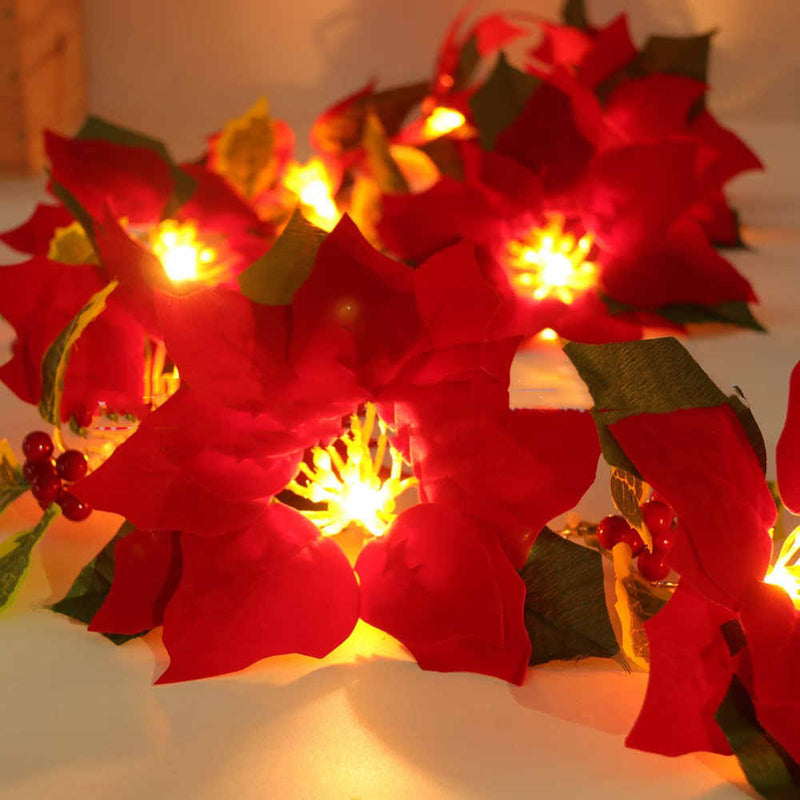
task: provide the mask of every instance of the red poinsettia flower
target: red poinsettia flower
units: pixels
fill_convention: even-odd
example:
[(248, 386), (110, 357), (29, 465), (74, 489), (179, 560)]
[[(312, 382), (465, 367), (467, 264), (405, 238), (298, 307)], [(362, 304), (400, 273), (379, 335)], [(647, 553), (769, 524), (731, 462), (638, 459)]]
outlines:
[[(158, 153), (145, 147), (123, 145), (100, 139), (68, 139), (47, 133), (46, 140), (53, 181), (68, 191), (85, 210), (92, 231), (85, 231), (64, 206), (39, 205), (29, 221), (1, 237), (9, 246), (35, 256), (28, 262), (3, 271), (0, 313), (14, 326), (17, 336), (12, 361), (2, 367), (2, 380), (25, 401), (36, 403), (41, 397), (41, 363), (49, 346), (91, 297), (114, 279), (119, 282), (100, 317), (92, 322), (73, 349), (66, 374), (62, 418), (75, 417), (85, 425), (99, 404), (114, 412), (144, 413), (144, 354), (146, 338), (162, 339), (153, 308), (154, 287), (179, 290), (196, 278), (232, 281), (236, 273), (263, 254), (269, 245), (265, 229), (248, 206), (235, 195), (219, 177), (197, 166), (173, 167)], [(176, 190), (175, 170), (194, 185), (192, 196), (166, 222), (162, 218)], [(56, 265), (60, 259), (70, 266)]]
[[(764, 168), (758, 158), (735, 133), (721, 126), (703, 105), (708, 86), (700, 80), (675, 73), (679, 70), (666, 64), (657, 71), (664, 58), (648, 58), (646, 50), (640, 52), (632, 41), (626, 15), (622, 15), (600, 29), (589, 26), (581, 29), (566, 25), (542, 23), (543, 41), (530, 53), (536, 63), (548, 65), (553, 71), (548, 75), (533, 65), (531, 69), (564, 85), (573, 84), (569, 92), (581, 109), (577, 115), (584, 119), (583, 134), (600, 147), (645, 141), (662, 136), (679, 136), (695, 141), (714, 165), (707, 190), (692, 208), (690, 214), (711, 241), (721, 245), (739, 244), (737, 221), (722, 192), (725, 182), (744, 171)], [(698, 75), (699, 65), (696, 61), (686, 72)], [(598, 108), (602, 96), (603, 109)]]
[[(650, 675), (644, 706), (627, 742), (632, 747), (668, 755), (704, 750), (729, 754), (731, 749), (715, 716), (735, 676), (746, 687), (760, 724), (796, 761), (800, 755), (800, 740), (796, 723), (798, 687), (795, 664), (800, 657), (800, 614), (787, 591), (774, 583), (769, 568), (772, 544), (769, 532), (777, 512), (757, 457), (733, 410), (726, 405), (710, 408), (693, 408), (669, 413), (631, 416), (611, 426), (612, 434), (646, 480), (674, 507), (680, 525), (671, 564), (681, 576), (679, 587), (664, 609), (645, 624), (651, 652)], [(784, 466), (794, 431), (792, 412), (782, 441)], [(794, 478), (791, 468), (780, 475), (790, 497)]]
[[(148, 418), (102, 467), (74, 486), (75, 493), (97, 507), (123, 513), (139, 530), (117, 544), (116, 559), (121, 566), (105, 604), (91, 625), (95, 630), (135, 632), (162, 623), (171, 663), (161, 683), (233, 671), (269, 655), (291, 651), (322, 656), (348, 635), (358, 615), (402, 640), (425, 669), (478, 671), (520, 683), (529, 659), (530, 643), (523, 624), (524, 586), (516, 571), (543, 523), (575, 504), (594, 478), (599, 449), (592, 419), (582, 411), (509, 411), (506, 389), (515, 340), (494, 343), (485, 336), (497, 304), (496, 295), (474, 265), (455, 263), (469, 254), (463, 245), (442, 253), (415, 271), (375, 253), (346, 219), (321, 246), (313, 270), (288, 307), (262, 307), (221, 288), (159, 302), (168, 344), (188, 385)], [(349, 516), (347, 466), (332, 463), (369, 450), (375, 424), (379, 432), (377, 450), (392, 455), (392, 476), (384, 478), (378, 461), (367, 470), (392, 502), (363, 517)], [(322, 510), (309, 512), (321, 525), (315, 528), (300, 510), (269, 500), (285, 486), (300, 497), (316, 497), (305, 478), (329, 488), (337, 477), (345, 493)], [(360, 585), (333, 536), (359, 517), (374, 535), (355, 561)], [(402, 512), (394, 509), (393, 498), (417, 480), (421, 502)], [(343, 413), (355, 413), (364, 401), (374, 404), (365, 421), (353, 420), (349, 433), (340, 427)], [(414, 471), (403, 478), (397, 442)], [(203, 331), (212, 314), (221, 326), (213, 337)], [(398, 434), (392, 438), (376, 417), (375, 406)], [(153, 578), (141, 579), (151, 556)], [(475, 464), (492, 465), (489, 479)]]

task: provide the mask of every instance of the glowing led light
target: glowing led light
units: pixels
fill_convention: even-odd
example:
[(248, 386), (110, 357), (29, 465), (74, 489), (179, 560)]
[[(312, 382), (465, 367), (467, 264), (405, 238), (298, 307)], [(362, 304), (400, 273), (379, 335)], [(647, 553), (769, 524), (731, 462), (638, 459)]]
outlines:
[(435, 108), (430, 115), (426, 118), (423, 131), (426, 136), (430, 138), (436, 138), (447, 134), (462, 126), (466, 121), (464, 115), (459, 111), (455, 109), (440, 106)]
[[(319, 510), (306, 510), (301, 512), (316, 524), (323, 535), (336, 535), (352, 524), (357, 524), (373, 536), (382, 536), (395, 519), (396, 499), (408, 489), (417, 484), (416, 477), (403, 477), (404, 458), (389, 441), (385, 423), (377, 417), (375, 406), (368, 402), (363, 422), (357, 414), (352, 416), (349, 430), (328, 447), (313, 447), (310, 462), (301, 462), (299, 475), (286, 487), (298, 496), (327, 507)], [(390, 462), (388, 477), (381, 474), (385, 458)], [(377, 437), (373, 446), (371, 440), (377, 426)]]
[(796, 608), (800, 609), (800, 526), (789, 535), (783, 544), (781, 550), (775, 563), (765, 578), (765, 582), (781, 587), (789, 594)]
[(523, 294), (531, 295), (537, 301), (552, 296), (568, 304), (574, 301), (576, 294), (594, 286), (597, 281), (597, 266), (586, 259), (593, 246), (593, 237), (588, 232), (579, 239), (573, 234), (564, 232), (564, 218), (555, 214), (549, 217), (546, 227), (533, 229), (523, 239), (511, 241), (508, 246), (507, 261), (511, 282)]
[(559, 338), (557, 333), (554, 329), (550, 328), (545, 328), (538, 334), (538, 338), (542, 341), (547, 342), (554, 342)]
[(332, 195), (331, 187), (325, 166), (319, 159), (313, 158), (304, 165), (297, 162), (292, 162), (288, 165), (284, 179), (284, 185), (298, 197), (301, 204), (310, 212), (309, 217), (314, 224), (325, 230), (332, 230), (341, 217)]
[(217, 283), (226, 270), (222, 264), (218, 263), (216, 250), (198, 239), (196, 226), (193, 222), (180, 223), (174, 220), (164, 220), (150, 234), (151, 249), (161, 262), (168, 277), (174, 282), (201, 281), (205, 283)]

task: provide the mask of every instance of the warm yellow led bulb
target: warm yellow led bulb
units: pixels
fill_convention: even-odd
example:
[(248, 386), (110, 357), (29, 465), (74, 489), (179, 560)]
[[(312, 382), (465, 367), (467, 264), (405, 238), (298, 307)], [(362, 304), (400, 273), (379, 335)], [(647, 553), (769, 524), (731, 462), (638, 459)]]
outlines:
[(466, 121), (464, 115), (459, 111), (455, 109), (446, 107), (436, 107), (429, 116), (425, 119), (424, 128), (424, 134), (429, 138), (437, 138), (447, 134), (461, 127)]
[(175, 283), (198, 281), (209, 283), (217, 282), (225, 270), (223, 266), (215, 263), (217, 259), (217, 252), (198, 239), (197, 226), (193, 222), (180, 223), (174, 220), (164, 220), (152, 232), (150, 238), (152, 250), (161, 262), (168, 278)]
[(322, 161), (317, 158), (313, 158), (304, 165), (293, 161), (288, 165), (284, 179), (284, 186), (295, 194), (307, 211), (307, 215), (312, 223), (325, 230), (332, 230), (339, 220), (341, 216), (334, 201), (327, 171)]
[(796, 608), (800, 609), (800, 526), (789, 535), (783, 544), (775, 563), (765, 578), (765, 582), (781, 587), (789, 594)]

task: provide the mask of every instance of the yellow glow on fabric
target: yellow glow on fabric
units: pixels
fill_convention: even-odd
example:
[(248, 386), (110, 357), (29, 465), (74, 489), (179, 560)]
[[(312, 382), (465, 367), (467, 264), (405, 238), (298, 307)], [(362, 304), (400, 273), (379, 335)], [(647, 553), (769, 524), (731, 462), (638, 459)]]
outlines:
[[(386, 424), (378, 418), (375, 406), (368, 402), (363, 420), (355, 413), (351, 418), (350, 428), (334, 443), (326, 447), (317, 446), (312, 449), (310, 462), (304, 461), (297, 476), (287, 487), (290, 491), (316, 504), (323, 504), (325, 509), (305, 510), (301, 512), (317, 525), (323, 535), (332, 536), (340, 533), (354, 523), (373, 536), (382, 536), (396, 519), (396, 499), (408, 489), (418, 484), (415, 477), (403, 477), (404, 458), (389, 441)], [(388, 462), (388, 476), (383, 465)]]
[(564, 217), (553, 215), (548, 218), (545, 228), (534, 228), (522, 239), (509, 241), (507, 256), (507, 266), (512, 284), (520, 294), (531, 296), (538, 301), (552, 296), (570, 305), (577, 294), (593, 287), (597, 282), (597, 266), (586, 259), (593, 245), (593, 237), (588, 232), (579, 239), (573, 234), (564, 232)]
[(459, 111), (455, 109), (440, 106), (435, 108), (430, 115), (426, 118), (423, 131), (426, 137), (431, 138), (437, 138), (453, 131), (462, 126), (465, 122), (465, 116)]
[(800, 609), (800, 562), (800, 527), (797, 527), (786, 539), (775, 563), (765, 578), (765, 582), (781, 587), (789, 594), (796, 608)]
[(305, 165), (293, 161), (288, 165), (284, 179), (284, 186), (295, 194), (304, 208), (310, 212), (307, 216), (311, 222), (326, 231), (332, 230), (342, 216), (337, 207), (332, 194), (332, 190), (327, 171), (322, 161), (316, 158), (311, 158)]
[(224, 270), (216, 262), (218, 253), (199, 239), (196, 225), (191, 222), (181, 223), (174, 220), (164, 220), (151, 232), (151, 248), (161, 262), (168, 277), (175, 283), (194, 281), (213, 283)]

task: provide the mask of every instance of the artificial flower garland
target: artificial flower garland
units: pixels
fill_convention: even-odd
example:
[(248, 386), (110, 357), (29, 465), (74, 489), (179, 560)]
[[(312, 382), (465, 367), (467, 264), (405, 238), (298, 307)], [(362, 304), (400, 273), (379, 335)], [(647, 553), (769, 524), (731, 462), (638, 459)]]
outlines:
[[(649, 693), (627, 744), (669, 756), (700, 749), (736, 754), (752, 784), (766, 796), (798, 791), (795, 666), (800, 662), (798, 537), (791, 533), (772, 559), (776, 506), (764, 480), (764, 446), (746, 406), (720, 392), (673, 338), (639, 341), (651, 328), (684, 333), (692, 323), (720, 322), (761, 329), (750, 309), (755, 292), (714, 246), (740, 246), (739, 223), (724, 198), (725, 183), (744, 170), (761, 167), (755, 155), (704, 107), (710, 37), (652, 38), (637, 50), (622, 16), (601, 29), (590, 24), (582, 3), (569, 0), (562, 25), (509, 13), (487, 14), (466, 30), (462, 14), (447, 33), (431, 80), (379, 92), (372, 84), (321, 114), (311, 132), (316, 154), (306, 166), (293, 160), (293, 132), (260, 101), (212, 137), (200, 162), (178, 165), (158, 141), (92, 117), (74, 139), (47, 134), (51, 192), (56, 199), (1, 239), (31, 259), (0, 270), (0, 311), (17, 332), (11, 360), (0, 367), (0, 379), (55, 429), (26, 437), (22, 466), (6, 444), (0, 450), (0, 510), (31, 488), (45, 513), (38, 525), (2, 543), (0, 607), (10, 604), (27, 570), (32, 550), (58, 512), (78, 522), (96, 508), (118, 513), (126, 522), (54, 608), (119, 642), (161, 626), (170, 661), (160, 684), (233, 672), (271, 655), (299, 652), (321, 658), (346, 639), (359, 617), (399, 639), (424, 669), (475, 671), (520, 684), (529, 665), (560, 658), (606, 656), (650, 671)], [(594, 397), (594, 411), (508, 408), (510, 365), (522, 343), (560, 342)], [(610, 466), (614, 516), (554, 533), (544, 526), (576, 505), (595, 477), (600, 452)], [(800, 509), (800, 390), (797, 370), (777, 463), (783, 502)], [(502, 52), (537, 29), (544, 35), (519, 67)], [(616, 604), (607, 609), (603, 588), (603, 559), (615, 575)]]

